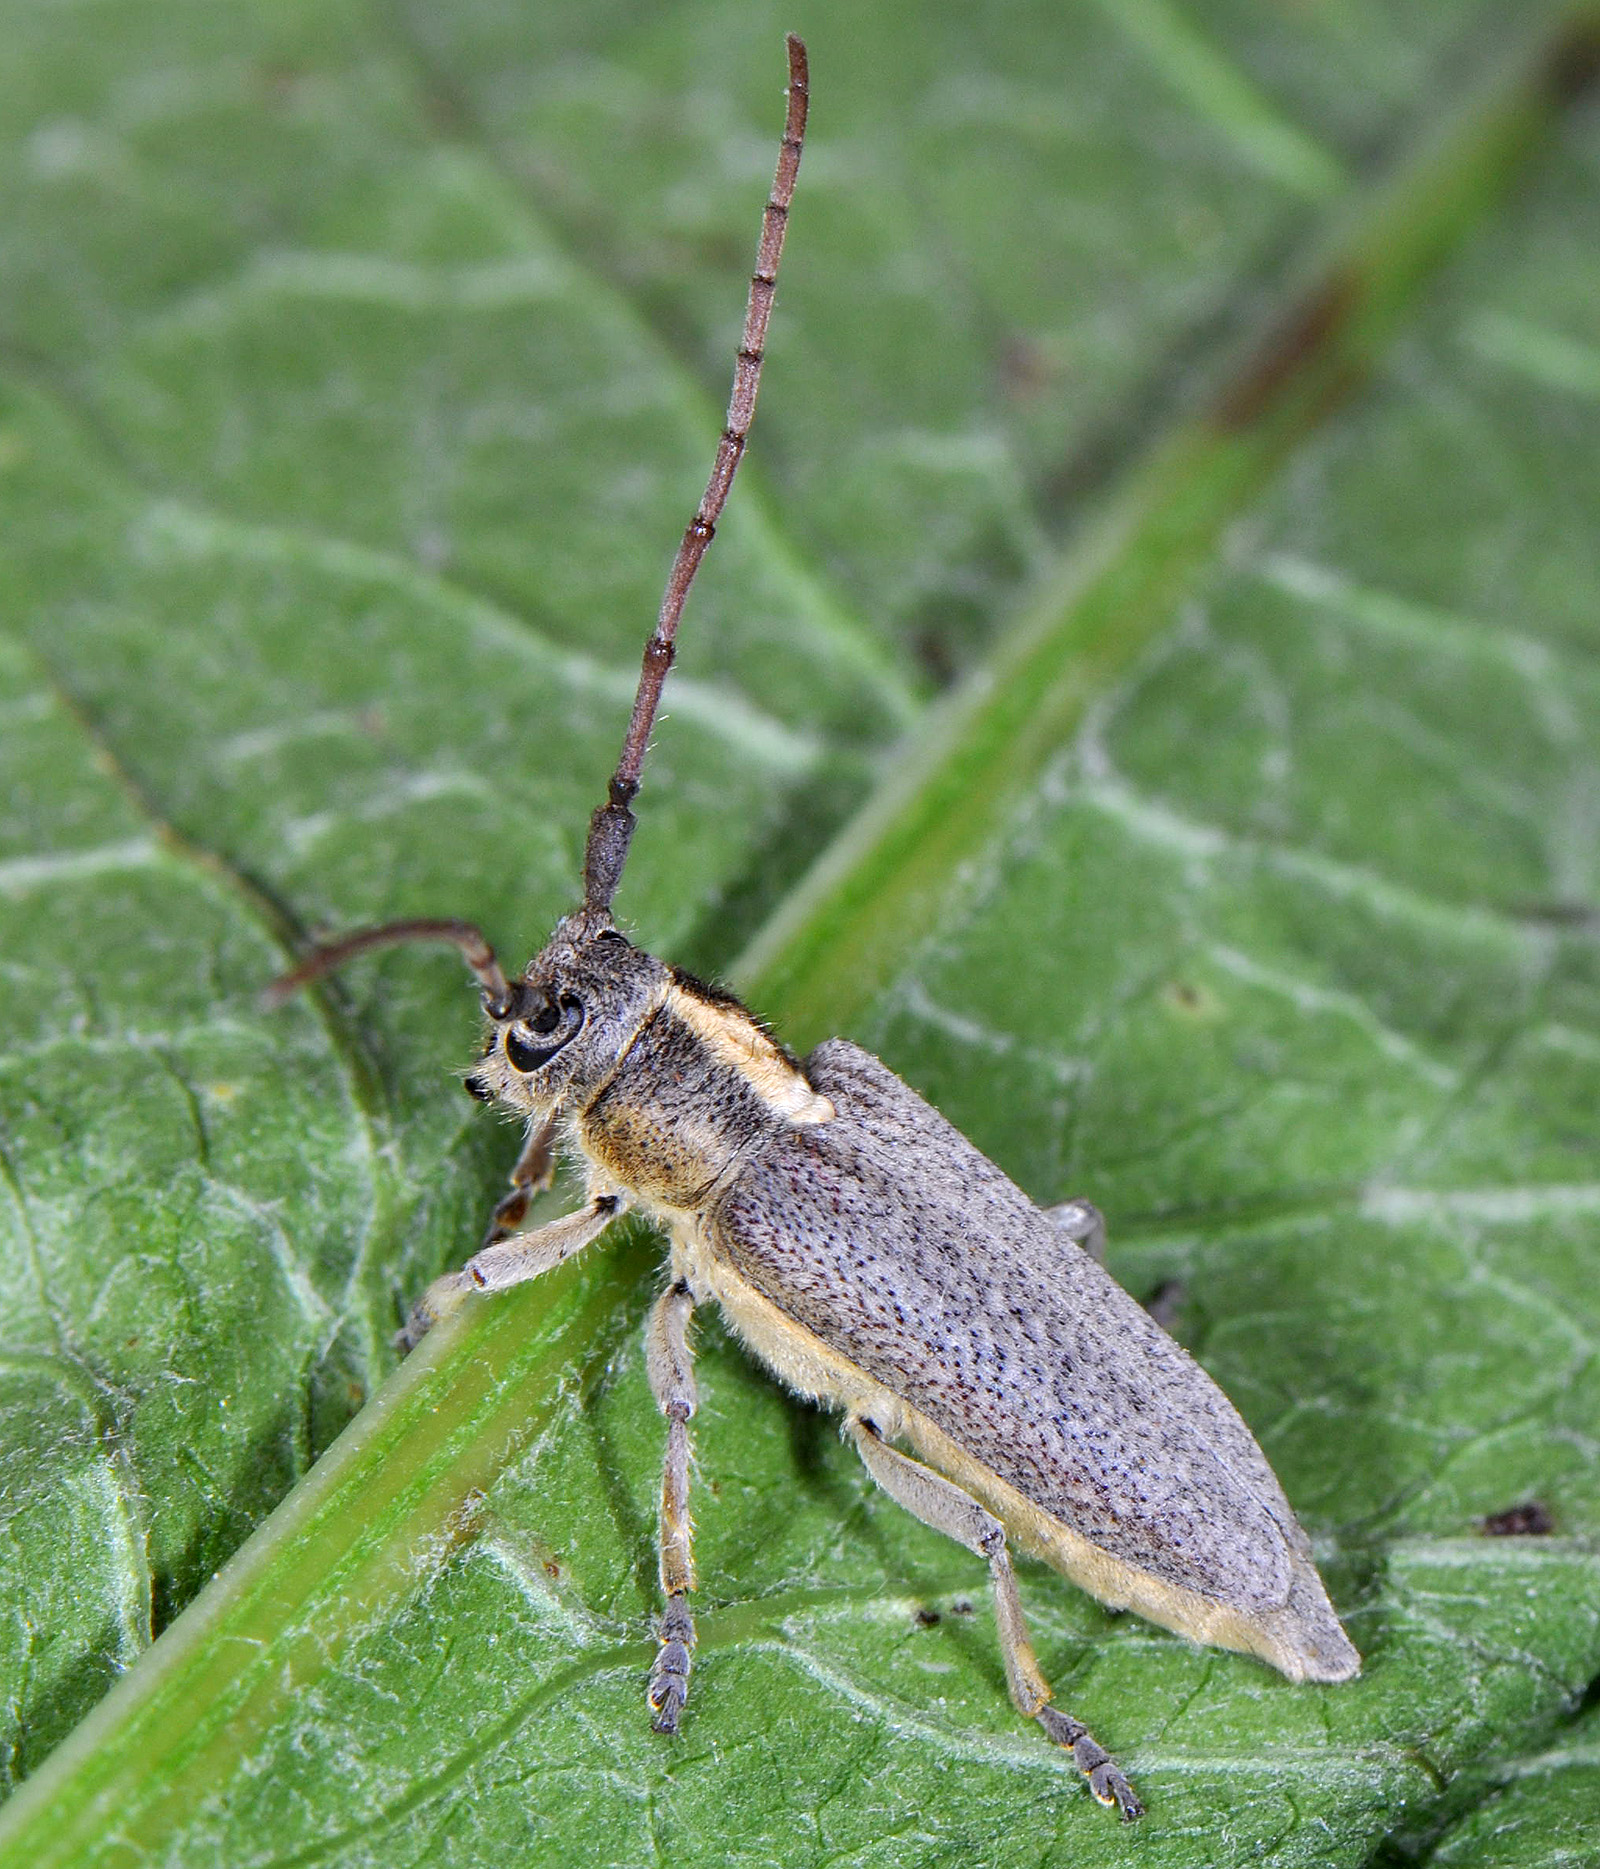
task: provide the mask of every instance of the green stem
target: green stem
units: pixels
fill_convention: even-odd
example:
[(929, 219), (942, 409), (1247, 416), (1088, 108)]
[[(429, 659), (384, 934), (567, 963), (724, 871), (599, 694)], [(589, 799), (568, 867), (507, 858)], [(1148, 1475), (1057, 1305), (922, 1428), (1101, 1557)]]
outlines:
[(568, 1266), (498, 1303), (474, 1304), (436, 1328), (239, 1551), (6, 1806), (0, 1826), (0, 1862), (13, 1869), (151, 1861), (297, 1691), (330, 1666), (353, 1637), (418, 1588), (472, 1532), (473, 1508), (494, 1479), (555, 1417), (564, 1383), (582, 1366), (617, 1307), (616, 1279), (641, 1270), (640, 1256), (623, 1250), (613, 1258)]
[[(1180, 424), (1144, 463), (1088, 540), (1048, 583), (987, 670), (951, 702), (915, 757), (853, 827), (747, 959), (740, 976), (795, 1041), (806, 1042), (851, 1021), (890, 976), (906, 937), (947, 896), (961, 865), (995, 835), (1009, 805), (1069, 739), (1089, 702), (1131, 666), (1215, 548), (1222, 529), (1261, 488), (1299, 438), (1367, 372), (1426, 276), (1503, 193), (1528, 149), (1600, 58), (1600, 8), (1569, 8), (1561, 36), (1458, 114), (1443, 137), (1357, 214), (1290, 309), (1203, 412)], [(287, 1703), (439, 1566), (470, 1529), (474, 1500), (558, 1413), (563, 1383), (584, 1364), (642, 1263), (625, 1248), (465, 1311), (429, 1336), (313, 1470), (0, 1814), (0, 1869), (56, 1869), (152, 1859)]]

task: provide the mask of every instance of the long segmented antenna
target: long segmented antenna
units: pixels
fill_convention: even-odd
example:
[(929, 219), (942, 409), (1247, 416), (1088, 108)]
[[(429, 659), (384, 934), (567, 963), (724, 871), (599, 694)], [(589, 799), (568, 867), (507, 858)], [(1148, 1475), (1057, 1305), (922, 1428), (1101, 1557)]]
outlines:
[(617, 769), (609, 783), (607, 801), (592, 815), (584, 863), (586, 919), (607, 921), (635, 827), (631, 804), (640, 789), (640, 777), (664, 683), (675, 657), (675, 638), (685, 601), (729, 493), (753, 419), (777, 274), (802, 150), (808, 103), (808, 71), (805, 45), (796, 35), (786, 35), (789, 70), (786, 122), (772, 190), (764, 210), (755, 269), (752, 276), (727, 417), (705, 493), (683, 537), (668, 579), (656, 625), (644, 651), (641, 677)]
[[(665, 679), (674, 659), (676, 633), (687, 596), (735, 477), (753, 418), (786, 223), (800, 161), (808, 104), (807, 54), (802, 40), (786, 35), (789, 72), (786, 122), (774, 182), (765, 208), (727, 416), (707, 488), (681, 542), (669, 576), (655, 628), (645, 647), (641, 677), (619, 763), (608, 787), (608, 800), (592, 815), (584, 862), (584, 920), (592, 926), (610, 924), (610, 910), (636, 822), (631, 811)], [(434, 940), (456, 945), (483, 988), (485, 1010), (495, 1019), (508, 1016), (514, 995), (488, 941), (473, 924), (456, 920), (414, 919), (357, 930), (335, 942), (313, 949), (297, 966), (270, 984), (264, 997), (273, 1006), (361, 952), (403, 941)]]
[(513, 994), (489, 942), (475, 925), (462, 920), (418, 918), (357, 930), (334, 942), (316, 948), (294, 968), (272, 981), (262, 996), (271, 1008), (287, 1000), (295, 991), (334, 970), (355, 955), (382, 946), (414, 940), (433, 940), (456, 945), (483, 989), (485, 1010), (492, 1017), (504, 1017), (512, 1006)]

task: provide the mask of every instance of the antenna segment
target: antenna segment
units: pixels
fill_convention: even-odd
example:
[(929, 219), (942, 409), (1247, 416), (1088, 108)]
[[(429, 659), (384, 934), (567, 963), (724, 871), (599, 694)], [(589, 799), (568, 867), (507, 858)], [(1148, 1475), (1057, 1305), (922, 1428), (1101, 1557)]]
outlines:
[(804, 43), (792, 33), (786, 36), (789, 70), (786, 122), (772, 190), (765, 207), (728, 412), (705, 493), (683, 536), (667, 582), (655, 628), (645, 647), (641, 677), (618, 765), (609, 783), (607, 800), (592, 815), (584, 862), (584, 917), (607, 921), (636, 823), (630, 807), (640, 788), (640, 777), (666, 676), (674, 660), (676, 635), (684, 604), (734, 480), (753, 418), (788, 214), (800, 162), (808, 105), (808, 67)]
[[(734, 480), (753, 418), (786, 223), (800, 161), (808, 104), (807, 59), (803, 42), (792, 33), (786, 37), (789, 71), (786, 123), (773, 186), (765, 208), (727, 416), (706, 490), (681, 542), (668, 579), (655, 628), (645, 647), (640, 681), (619, 762), (609, 784), (607, 801), (593, 813), (585, 852), (583, 921), (593, 927), (609, 926), (611, 907), (636, 823), (630, 806), (639, 789), (640, 777), (686, 598)], [(485, 1011), (495, 1020), (510, 1017), (515, 994), (484, 935), (472, 924), (457, 920), (414, 919), (361, 929), (314, 950), (267, 989), (267, 1003), (276, 1004), (356, 955), (378, 947), (415, 940), (438, 941), (456, 946), (482, 988)]]

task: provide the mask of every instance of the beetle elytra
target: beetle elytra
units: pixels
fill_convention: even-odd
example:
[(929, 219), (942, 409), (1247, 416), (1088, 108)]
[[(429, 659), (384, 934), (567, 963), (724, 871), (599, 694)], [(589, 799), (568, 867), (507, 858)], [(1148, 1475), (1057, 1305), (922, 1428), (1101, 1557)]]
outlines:
[[(467, 1296), (533, 1279), (591, 1244), (628, 1208), (643, 1211), (671, 1236), (670, 1276), (648, 1320), (648, 1380), (668, 1427), (658, 1535), (663, 1608), (647, 1695), (657, 1731), (675, 1733), (687, 1701), (693, 1649), (689, 1423), (697, 1406), (688, 1328), (695, 1306), (714, 1299), (737, 1335), (793, 1391), (838, 1408), (873, 1480), (913, 1514), (988, 1560), (1008, 1689), (1017, 1708), (1072, 1754), (1095, 1796), (1132, 1820), (1143, 1808), (1122, 1770), (1082, 1723), (1054, 1707), (1028, 1638), (1008, 1551), (1013, 1540), (1095, 1595), (1199, 1641), (1255, 1654), (1297, 1681), (1343, 1681), (1360, 1667), (1313, 1565), (1308, 1542), (1260, 1448), (1219, 1388), (1098, 1263), (1104, 1226), (1087, 1201), (1044, 1212), (940, 1115), (865, 1050), (835, 1038), (798, 1063), (739, 1002), (640, 950), (615, 926), (611, 910), (634, 826), (632, 807), (685, 599), (733, 480), (749, 429), (808, 105), (805, 48), (790, 36), (787, 119), (775, 182), (765, 211), (728, 416), (707, 490), (680, 546), (651, 639), (618, 767), (589, 828), (582, 900), (518, 978), (507, 979), (482, 933), (465, 921), (406, 921), (360, 931), (315, 951), (273, 989), (280, 996), (370, 947), (417, 938), (455, 943), (481, 986), (487, 1038), (466, 1088), (523, 1116), (528, 1136), (482, 1250), (423, 1294), (400, 1337), (406, 1346)], [(517, 1230), (560, 1150), (585, 1165), (587, 1201), (576, 1212), (528, 1232)]]

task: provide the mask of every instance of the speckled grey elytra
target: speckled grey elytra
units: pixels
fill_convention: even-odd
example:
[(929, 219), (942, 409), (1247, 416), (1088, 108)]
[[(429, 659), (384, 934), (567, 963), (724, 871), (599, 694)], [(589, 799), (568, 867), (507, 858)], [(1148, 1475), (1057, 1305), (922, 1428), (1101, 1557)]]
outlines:
[[(1086, 1200), (1044, 1211), (874, 1056), (835, 1038), (798, 1064), (739, 1003), (634, 947), (610, 914), (635, 822), (631, 809), (686, 596), (734, 477), (753, 415), (768, 316), (801, 147), (807, 100), (805, 49), (791, 36), (787, 122), (774, 188), (766, 208), (728, 418), (710, 481), (672, 568), (617, 770), (590, 826), (583, 902), (515, 981), (506, 979), (482, 933), (465, 921), (407, 921), (361, 931), (316, 951), (273, 989), (279, 997), (372, 946), (417, 938), (454, 942), (481, 984), (487, 1037), (466, 1088), (525, 1117), (528, 1137), (482, 1250), (423, 1294), (399, 1338), (405, 1347), (470, 1296), (534, 1279), (592, 1243), (629, 1207), (648, 1214), (671, 1235), (670, 1275), (647, 1324), (648, 1381), (668, 1427), (661, 1496), (660, 1573), (665, 1602), (647, 1694), (657, 1732), (676, 1733), (686, 1703), (694, 1642), (688, 1424), (697, 1406), (688, 1328), (695, 1306), (714, 1299), (738, 1336), (795, 1392), (838, 1408), (872, 1478), (912, 1513), (988, 1560), (1007, 1684), (1014, 1704), (1071, 1754), (1096, 1797), (1132, 1820), (1143, 1808), (1121, 1769), (1081, 1722), (1053, 1707), (1023, 1619), (1007, 1541), (1036, 1553), (1094, 1595), (1197, 1640), (1257, 1655), (1296, 1681), (1343, 1681), (1359, 1669), (1283, 1491), (1245, 1424), (1212, 1380), (1100, 1266), (1104, 1223)], [(588, 1174), (585, 1206), (534, 1231), (518, 1231), (534, 1191), (548, 1184), (558, 1149), (579, 1158)]]

